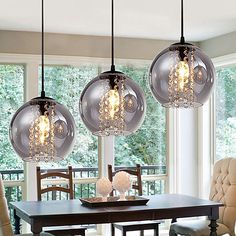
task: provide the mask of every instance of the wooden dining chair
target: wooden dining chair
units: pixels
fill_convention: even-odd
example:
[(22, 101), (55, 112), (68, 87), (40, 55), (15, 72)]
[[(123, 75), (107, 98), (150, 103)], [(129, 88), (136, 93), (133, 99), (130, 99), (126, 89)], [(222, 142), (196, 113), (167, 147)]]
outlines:
[[(122, 231), (122, 236), (126, 236), (126, 233), (130, 231), (140, 231), (140, 236), (144, 236), (144, 230), (154, 230), (154, 236), (158, 236), (159, 234), (159, 227), (160, 221), (136, 221), (134, 222), (123, 222), (115, 223), (111, 224), (111, 236), (115, 236), (115, 228), (116, 228)], [(113, 177), (116, 173), (120, 171), (124, 171), (130, 174), (135, 180), (132, 185), (132, 189), (134, 189), (140, 197), (142, 194), (142, 188), (141, 171), (141, 167), (138, 163), (135, 170), (133, 169), (122, 169), (115, 171), (112, 170), (112, 165), (108, 165), (108, 178), (112, 183)], [(114, 191), (110, 192), (110, 196), (114, 196)]]
[[(43, 194), (52, 192), (52, 200), (56, 200), (56, 193), (60, 193), (63, 192), (67, 194), (69, 199), (74, 199), (73, 184), (72, 172), (72, 168), (70, 165), (67, 172), (65, 173), (57, 171), (52, 170), (44, 171), (46, 170), (41, 170), (40, 167), (37, 167), (37, 191), (38, 201), (41, 201), (42, 199)], [(78, 225), (72, 226), (74, 225), (70, 226), (66, 226), (48, 227), (43, 228), (43, 230), (57, 236), (74, 235), (78, 235), (85, 236), (85, 232), (87, 228), (80, 226), (82, 225)], [(55, 184), (45, 187), (43, 187), (42, 182), (42, 180), (50, 179), (54, 179), (55, 181), (55, 178), (66, 181), (66, 184), (60, 185)]]
[[(4, 187), (1, 174), (0, 175), (0, 236), (13, 236), (13, 230), (11, 225), (9, 213), (7, 205), (7, 200), (6, 200)], [(41, 233), (40, 236), (52, 236), (52, 234), (46, 233)], [(19, 234), (16, 236), (33, 236), (33, 234)]]

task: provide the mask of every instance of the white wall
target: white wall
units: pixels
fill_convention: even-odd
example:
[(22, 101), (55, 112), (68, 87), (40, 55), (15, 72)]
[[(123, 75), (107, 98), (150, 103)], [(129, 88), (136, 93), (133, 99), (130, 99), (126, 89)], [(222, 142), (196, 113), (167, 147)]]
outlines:
[[(48, 55), (74, 56), (87, 57), (110, 58), (111, 54), (111, 38), (103, 36), (78, 35), (47, 33), (45, 35), (45, 54)], [(147, 39), (135, 38), (115, 37), (115, 58), (128, 59), (132, 59), (151, 60), (161, 51), (174, 42), (172, 41), (165, 40)], [(41, 54), (41, 33), (33, 32), (9, 31), (0, 30), (0, 36), (1, 40), (0, 47), (0, 53), (23, 54)]]
[(223, 35), (210, 39), (200, 42), (199, 46), (206, 54), (212, 58), (220, 57), (231, 54), (236, 53), (236, 32), (231, 32), (233, 33), (230, 33)]

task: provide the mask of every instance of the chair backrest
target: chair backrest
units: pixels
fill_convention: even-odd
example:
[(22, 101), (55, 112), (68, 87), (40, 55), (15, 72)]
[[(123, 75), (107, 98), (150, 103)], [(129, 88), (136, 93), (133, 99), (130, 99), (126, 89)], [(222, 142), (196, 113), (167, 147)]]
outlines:
[[(114, 171), (112, 169), (112, 165), (108, 165), (108, 178), (112, 183), (113, 177), (116, 173), (120, 171), (124, 171), (128, 173), (136, 178), (133, 184), (132, 185), (132, 189), (133, 189), (138, 191), (138, 195), (142, 195), (142, 188), (141, 171), (141, 167), (138, 163), (136, 166), (136, 169), (121, 169)], [(114, 195), (113, 190), (110, 194), (110, 196), (112, 196)]]
[(231, 233), (231, 235), (235, 235), (234, 229), (236, 221), (236, 158), (224, 158), (216, 163), (214, 167), (212, 183), (211, 185), (210, 200), (221, 202), (225, 205), (224, 206), (220, 208), (220, 211), (219, 222), (224, 224), (230, 229)]
[(5, 192), (1, 175), (0, 173), (0, 236), (13, 236), (13, 231), (10, 223), (10, 219), (8, 210), (7, 203), (5, 196)]
[[(74, 198), (73, 189), (73, 188), (72, 167), (70, 166), (69, 165), (67, 173), (56, 171), (51, 170), (46, 172), (41, 170), (40, 167), (37, 167), (37, 191), (38, 201), (41, 201), (42, 199), (42, 194), (49, 192), (56, 192), (54, 191), (64, 192), (69, 194), (69, 198), (72, 199)], [(66, 185), (67, 187), (60, 186), (54, 185), (43, 188), (42, 187), (42, 180), (50, 178), (50, 179), (55, 178), (53, 177), (67, 180), (68, 183)]]

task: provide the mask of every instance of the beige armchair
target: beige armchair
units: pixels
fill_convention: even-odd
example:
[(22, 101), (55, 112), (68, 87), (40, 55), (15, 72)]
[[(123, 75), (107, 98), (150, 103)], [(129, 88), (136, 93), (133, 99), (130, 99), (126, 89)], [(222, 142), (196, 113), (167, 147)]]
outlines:
[[(7, 202), (5, 197), (5, 193), (2, 178), (0, 173), (0, 236), (12, 236), (14, 235), (13, 232), (10, 222), (9, 214), (8, 211)], [(42, 236), (52, 236), (52, 235), (47, 233), (43, 233), (39, 235)], [(33, 234), (20, 234), (22, 235), (17, 235), (20, 236), (30, 236)]]
[[(211, 182), (210, 200), (221, 202), (225, 205), (220, 208), (219, 220), (217, 222), (218, 225), (217, 230), (217, 235), (229, 234), (231, 236), (235, 236), (236, 210), (236, 158), (226, 158), (217, 162), (214, 167), (212, 183)], [(192, 236), (208, 236), (210, 232), (208, 225), (210, 224), (209, 220), (190, 220), (188, 221), (184, 221), (173, 223), (170, 228), (169, 235), (171, 236), (175, 236), (178, 234)]]

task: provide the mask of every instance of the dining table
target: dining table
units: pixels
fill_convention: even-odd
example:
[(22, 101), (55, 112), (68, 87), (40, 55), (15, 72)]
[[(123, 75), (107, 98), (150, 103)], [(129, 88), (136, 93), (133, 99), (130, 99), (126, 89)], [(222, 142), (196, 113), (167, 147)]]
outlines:
[(131, 205), (127, 204), (122, 206), (118, 203), (117, 205), (97, 207), (89, 207), (81, 203), (80, 199), (68, 200), (36, 201), (25, 201), (11, 202), (10, 207), (14, 209), (15, 230), (15, 234), (20, 234), (20, 221), (21, 219), (30, 224), (31, 230), (34, 236), (39, 236), (42, 231), (43, 227), (85, 224), (96, 224), (122, 222), (148, 220), (155, 220), (172, 219), (172, 223), (178, 218), (206, 216), (210, 219), (210, 236), (217, 236), (217, 220), (219, 217), (219, 208), (224, 205), (221, 203), (180, 194), (158, 194), (160, 195), (143, 196), (144, 198), (148, 198), (150, 200), (144, 205)]

